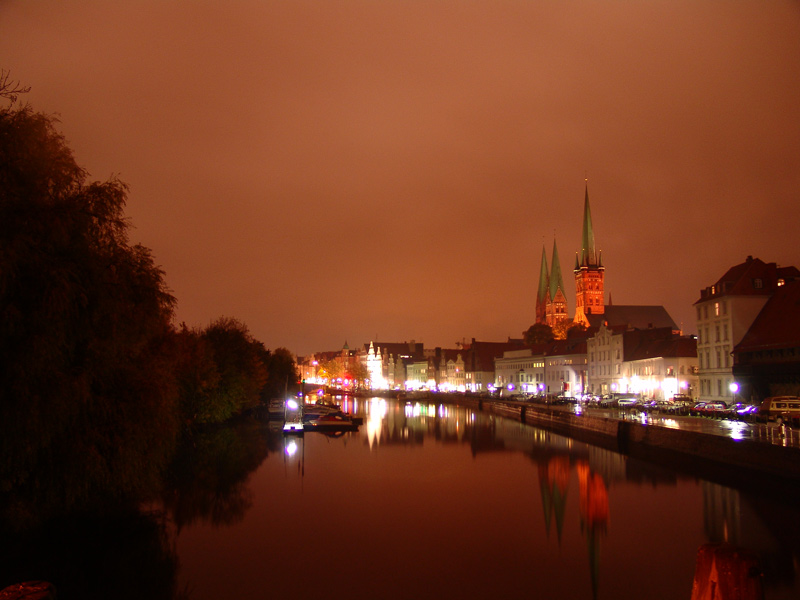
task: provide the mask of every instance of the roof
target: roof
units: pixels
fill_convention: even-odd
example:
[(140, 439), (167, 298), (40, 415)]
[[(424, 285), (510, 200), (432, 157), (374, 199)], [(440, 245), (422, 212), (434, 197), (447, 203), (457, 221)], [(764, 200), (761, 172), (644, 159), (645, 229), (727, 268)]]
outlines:
[(778, 287), (759, 313), (742, 339), (734, 348), (734, 353), (750, 352), (768, 349), (776, 349), (800, 346), (800, 279)]
[[(413, 342), (371, 342), (376, 353), (379, 349), (382, 355), (390, 354), (396, 358), (401, 357), (411, 357), (419, 360), (423, 360), (423, 343)], [(370, 342), (363, 345), (365, 353), (369, 350)]]
[(651, 358), (679, 358), (684, 357), (689, 358), (697, 356), (697, 343), (696, 338), (683, 336), (679, 337), (675, 336), (670, 339), (645, 339), (635, 348), (630, 353), (625, 349), (625, 361), (641, 360)]
[(494, 371), (494, 359), (503, 356), (504, 352), (512, 350), (518, 350), (526, 347), (521, 340), (516, 340), (510, 339), (506, 342), (488, 342), (472, 341), (469, 347), (462, 352), (465, 363), (465, 369), (470, 372), (487, 371)]
[(778, 267), (776, 263), (766, 263), (759, 259), (748, 256), (745, 262), (733, 266), (713, 285), (701, 290), (701, 296), (695, 303), (704, 302), (714, 298), (729, 295), (770, 295), (777, 289), (779, 280), (790, 281), (800, 279), (800, 272), (795, 266), (783, 267)]
[(674, 330), (678, 329), (676, 324), (663, 306), (657, 305), (606, 305), (603, 314), (586, 314), (590, 327), (598, 327), (604, 323), (608, 327), (622, 327), (640, 329), (648, 329), (669, 327)]

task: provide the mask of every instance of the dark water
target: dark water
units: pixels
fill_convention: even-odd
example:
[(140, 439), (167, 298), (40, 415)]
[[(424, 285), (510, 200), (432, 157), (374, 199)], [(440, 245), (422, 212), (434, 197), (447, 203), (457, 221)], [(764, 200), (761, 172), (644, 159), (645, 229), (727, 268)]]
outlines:
[(338, 436), (311, 433), (291, 438), (268, 424), (253, 423), (198, 439), (178, 460), (178, 466), (161, 499), (150, 503), (145, 514), (115, 522), (74, 524), (59, 538), (69, 549), (42, 558), (26, 549), (26, 564), (40, 568), (4, 566), (1, 575), (58, 579), (60, 598), (84, 597), (225, 599), (230, 598), (511, 598), (690, 599), (697, 570), (700, 584), (722, 589), (726, 575), (750, 583), (756, 578), (768, 600), (799, 598), (800, 510), (767, 490), (745, 492), (688, 477), (501, 418), (433, 404), (404, 404), (372, 399), (348, 405), (366, 418), (359, 431)]

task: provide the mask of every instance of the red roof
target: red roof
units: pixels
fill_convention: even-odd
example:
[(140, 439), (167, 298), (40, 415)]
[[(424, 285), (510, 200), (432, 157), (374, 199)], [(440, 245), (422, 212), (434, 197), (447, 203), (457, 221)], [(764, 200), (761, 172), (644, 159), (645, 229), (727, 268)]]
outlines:
[(772, 296), (764, 306), (741, 341), (734, 348), (735, 353), (794, 347), (800, 346), (800, 280), (788, 282), (777, 288)]
[(778, 267), (776, 263), (765, 263), (759, 259), (748, 256), (746, 261), (730, 268), (714, 285), (701, 290), (701, 298), (694, 303), (706, 301), (712, 298), (727, 295), (770, 295), (777, 289), (779, 280), (789, 281), (800, 279), (800, 272), (795, 266), (785, 267)]

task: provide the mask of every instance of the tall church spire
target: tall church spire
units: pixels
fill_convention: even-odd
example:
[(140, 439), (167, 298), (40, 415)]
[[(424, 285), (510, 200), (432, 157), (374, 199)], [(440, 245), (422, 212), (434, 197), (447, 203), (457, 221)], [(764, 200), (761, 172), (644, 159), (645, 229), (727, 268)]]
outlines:
[(551, 299), (555, 299), (557, 293), (560, 288), (563, 294), (564, 287), (557, 247), (555, 239), (554, 238), (551, 266), (551, 270), (549, 280), (549, 290)]
[(536, 323), (546, 323), (546, 308), (549, 285), (549, 272), (547, 262), (545, 246), (543, 244), (542, 256), (539, 279), (539, 284), (536, 301)]
[(600, 266), (600, 261), (596, 250), (588, 192), (588, 181), (586, 181), (585, 196), (582, 237), (582, 247), (579, 266), (596, 267)]
[(551, 256), (551, 267), (547, 294), (546, 315), (546, 323), (552, 327), (559, 321), (567, 319), (567, 304), (556, 241), (554, 239), (552, 255)]

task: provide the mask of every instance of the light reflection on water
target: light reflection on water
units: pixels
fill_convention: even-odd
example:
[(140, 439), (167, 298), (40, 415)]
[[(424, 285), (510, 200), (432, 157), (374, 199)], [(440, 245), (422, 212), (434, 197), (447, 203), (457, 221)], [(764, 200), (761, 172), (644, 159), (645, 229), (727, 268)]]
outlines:
[(691, 600), (696, 569), (707, 584), (710, 545), (722, 542), (758, 554), (768, 600), (800, 597), (796, 569), (798, 550), (797, 510), (647, 464), (513, 421), (457, 407), (428, 403), (400, 403), (375, 398), (348, 406), (365, 418), (358, 432), (327, 436), (314, 433), (285, 438), (278, 429), (265, 428), (270, 452), (246, 482), (251, 506), (239, 521), (223, 527), (198, 520), (174, 532), (179, 561), (179, 586), (195, 599), (284, 597), (373, 598), (634, 598)]

